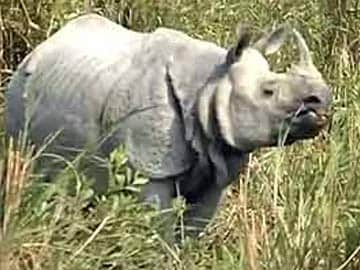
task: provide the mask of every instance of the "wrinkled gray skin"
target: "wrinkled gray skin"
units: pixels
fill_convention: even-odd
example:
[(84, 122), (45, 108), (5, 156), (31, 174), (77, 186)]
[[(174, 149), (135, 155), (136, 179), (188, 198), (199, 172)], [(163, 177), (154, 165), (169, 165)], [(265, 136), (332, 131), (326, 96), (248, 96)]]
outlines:
[[(277, 145), (281, 134), (287, 133), (285, 144), (316, 136), (326, 123), (326, 114), (331, 100), (329, 88), (312, 62), (309, 51), (302, 36), (295, 30), (283, 25), (252, 43), (246, 31), (240, 31), (238, 42), (230, 51), (211, 43), (191, 38), (180, 32), (161, 27), (152, 33), (140, 33), (128, 30), (98, 15), (86, 15), (72, 21), (50, 38), (41, 44), (23, 60), (8, 86), (6, 118), (8, 135), (16, 137), (21, 130), (27, 130), (28, 136), (35, 144), (40, 145), (50, 136), (60, 131), (46, 150), (70, 158), (81, 149), (87, 149), (91, 153), (106, 159), (114, 148), (122, 144), (126, 147), (131, 165), (149, 176), (150, 181), (145, 187), (141, 196), (144, 201), (155, 202), (162, 209), (170, 207), (172, 199), (177, 196), (177, 187), (189, 206), (185, 219), (187, 225), (200, 231), (214, 214), (224, 189), (234, 180), (247, 163), (249, 153), (257, 148)], [(276, 52), (289, 36), (295, 37), (301, 60), (286, 73), (272, 73), (264, 56)], [(96, 179), (95, 187), (99, 193), (106, 190), (108, 179), (106, 168), (95, 162), (88, 165), (88, 173)]]

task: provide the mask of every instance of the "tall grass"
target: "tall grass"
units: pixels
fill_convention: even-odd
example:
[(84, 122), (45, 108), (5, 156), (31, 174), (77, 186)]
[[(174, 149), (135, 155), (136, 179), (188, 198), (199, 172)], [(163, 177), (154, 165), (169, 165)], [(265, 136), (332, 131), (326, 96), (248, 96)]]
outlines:
[[(359, 69), (360, 31), (360, 2), (355, 0), (251, 0), (247, 1), (231, 0), (212, 1), (208, 0), (101, 0), (88, 1), (38, 0), (11, 0), (1, 3), (0, 22), (1, 31), (0, 46), (1, 91), (5, 87), (12, 72), (21, 59), (39, 43), (60, 27), (69, 19), (90, 10), (104, 15), (135, 30), (150, 31), (159, 26), (166, 26), (181, 30), (194, 37), (206, 39), (227, 47), (236, 39), (235, 30), (239, 22), (250, 22), (258, 32), (277, 24), (286, 21), (297, 27), (304, 35), (312, 50), (315, 61), (333, 89), (333, 115), (329, 129), (315, 139), (284, 148), (260, 150), (252, 155), (249, 167), (229, 191), (218, 215), (203, 237), (197, 241), (187, 241), (182, 249), (170, 247), (156, 233), (164, 224), (154, 211), (136, 203), (133, 194), (134, 186), (127, 181), (130, 173), (120, 152), (114, 154), (112, 164), (114, 175), (109, 194), (100, 198), (96, 208), (84, 211), (89, 191), (86, 186), (80, 186), (76, 195), (70, 196), (63, 188), (61, 180), (49, 185), (26, 173), (21, 181), (27, 183), (31, 178), (33, 185), (26, 186), (15, 204), (7, 202), (1, 213), (12, 211), (6, 218), (7, 228), (0, 241), (0, 254), (6, 254), (6, 267), (4, 257), (0, 260), (1, 269), (80, 269), (268, 269), (331, 270), (360, 269), (360, 153), (360, 73)], [(13, 174), (12, 160), (20, 160), (11, 145), (5, 144), (1, 130), (0, 166), (4, 178), (16, 188), (19, 174)], [(272, 62), (281, 68), (296, 58), (293, 47), (288, 45), (282, 54), (272, 58)], [(0, 112), (5, 104), (0, 90)]]

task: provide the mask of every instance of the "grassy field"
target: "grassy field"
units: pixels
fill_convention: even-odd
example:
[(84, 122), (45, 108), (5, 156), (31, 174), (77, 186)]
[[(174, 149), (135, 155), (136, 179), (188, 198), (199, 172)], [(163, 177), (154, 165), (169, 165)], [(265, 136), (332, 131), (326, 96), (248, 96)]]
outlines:
[[(162, 221), (156, 212), (136, 203), (133, 195), (139, 183), (128, 183), (132, 173), (123, 164), (126, 157), (119, 151), (112, 156), (113, 182), (109, 193), (99, 199), (97, 207), (86, 213), (83, 209), (90, 190), (81, 185), (83, 176), (70, 168), (54, 184), (43, 184), (31, 170), (33, 159), (29, 157), (30, 147), (16, 152), (4, 139), (3, 125), (0, 119), (0, 178), (1, 195), (0, 270), (35, 269), (77, 269), (189, 269), (304, 270), (329, 270), (360, 269), (360, 143), (360, 2), (356, 0), (215, 0), (94, 0), (90, 6), (90, 1), (76, 0), (8, 0), (0, 2), (0, 81), (0, 115), (4, 106), (3, 91), (13, 70), (22, 58), (40, 42), (71, 18), (90, 9), (136, 30), (149, 31), (161, 25), (182, 30), (192, 36), (212, 41), (227, 47), (236, 39), (235, 30), (238, 22), (249, 22), (259, 32), (277, 23), (289, 22), (303, 33), (313, 52), (314, 60), (333, 89), (333, 109), (331, 125), (318, 138), (281, 149), (263, 149), (253, 154), (248, 170), (228, 192), (227, 197), (215, 220), (200, 240), (186, 241), (181, 249), (168, 246), (157, 234), (157, 229), (162, 229)], [(271, 59), (281, 69), (294, 59), (293, 46), (287, 46), (281, 54)], [(70, 196), (64, 186), (69, 182), (76, 186), (76, 192)], [(175, 205), (175, 213), (182, 213), (181, 205)], [(141, 177), (134, 177), (141, 183)]]

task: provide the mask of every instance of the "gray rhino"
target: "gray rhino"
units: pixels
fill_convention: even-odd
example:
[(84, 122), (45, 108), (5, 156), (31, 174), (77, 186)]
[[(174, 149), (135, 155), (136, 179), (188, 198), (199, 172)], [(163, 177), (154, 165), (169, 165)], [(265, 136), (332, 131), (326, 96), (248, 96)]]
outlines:
[[(301, 34), (287, 25), (282, 25), (253, 41), (249, 32), (244, 27), (240, 31), (237, 43), (228, 50), (209, 42), (192, 38), (181, 32), (161, 27), (150, 33), (141, 33), (129, 30), (99, 15), (89, 14), (72, 20), (56, 33), (38, 46), (22, 61), (9, 84), (7, 92), (6, 123), (7, 133), (14, 137), (25, 130), (30, 140), (37, 145), (42, 145), (50, 135), (56, 134), (47, 148), (48, 152), (71, 158), (79, 151), (86, 149), (91, 155), (106, 159), (113, 150), (120, 145), (125, 145), (131, 166), (148, 176), (150, 180), (144, 187), (140, 197), (146, 202), (154, 202), (162, 209), (170, 207), (172, 199), (181, 194), (189, 207), (185, 215), (186, 225), (201, 231), (214, 214), (224, 189), (236, 179), (241, 170), (248, 162), (249, 153), (258, 148), (278, 145), (280, 139), (285, 146), (296, 141), (315, 137), (328, 121), (328, 113), (331, 100), (330, 90), (312, 61), (309, 50)], [(285, 73), (276, 73), (271, 71), (265, 56), (277, 52), (290, 36), (295, 39), (301, 59)], [(107, 168), (89, 158), (87, 171), (96, 181), (94, 187), (99, 192), (106, 190), (108, 179)]]

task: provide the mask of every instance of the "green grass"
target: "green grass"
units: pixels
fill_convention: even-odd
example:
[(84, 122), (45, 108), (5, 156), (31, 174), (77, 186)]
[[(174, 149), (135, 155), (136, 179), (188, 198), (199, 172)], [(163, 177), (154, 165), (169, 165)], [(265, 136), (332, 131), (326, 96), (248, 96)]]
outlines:
[[(20, 181), (25, 187), (21, 195), (21, 206), (12, 215), (6, 231), (0, 240), (0, 267), (6, 258), (9, 269), (234, 269), (270, 269), (329, 270), (360, 269), (360, 145), (360, 72), (359, 68), (360, 2), (353, 0), (314, 1), (306, 0), (226, 0), (216, 1), (178, 0), (92, 1), (95, 11), (137, 30), (150, 31), (161, 25), (182, 30), (192, 36), (209, 40), (228, 47), (236, 38), (235, 31), (238, 22), (250, 22), (258, 32), (275, 24), (288, 21), (303, 33), (313, 52), (315, 62), (333, 89), (333, 116), (329, 129), (315, 139), (281, 149), (262, 149), (253, 155), (248, 169), (227, 193), (227, 197), (216, 218), (202, 239), (185, 242), (183, 249), (169, 248), (156, 231), (164, 227), (155, 210), (137, 204), (133, 196), (136, 186), (128, 183), (130, 171), (122, 163), (125, 157), (119, 152), (114, 155), (114, 178), (109, 194), (99, 199), (98, 206), (89, 212), (83, 210), (90, 192), (69, 171), (54, 184), (42, 184), (35, 175), (24, 176)], [(75, 15), (83, 12), (83, 1), (47, 1), (13, 0), (0, 5), (1, 13), (0, 27), (4, 26), (0, 42), (3, 52), (0, 62), (2, 89), (6, 86), (10, 72), (31, 49)], [(287, 46), (282, 54), (272, 58), (273, 64), (280, 60), (279, 69), (294, 59), (293, 47)], [(0, 170), (6, 167), (9, 174), (7, 149), (0, 126)], [(78, 187), (71, 197), (66, 191), (63, 178)], [(0, 90), (0, 114), (5, 103)], [(12, 183), (17, 182), (20, 177), (13, 177)]]

